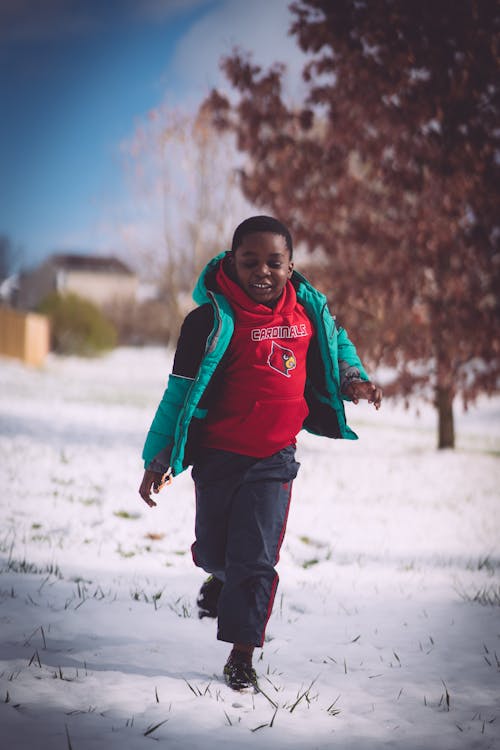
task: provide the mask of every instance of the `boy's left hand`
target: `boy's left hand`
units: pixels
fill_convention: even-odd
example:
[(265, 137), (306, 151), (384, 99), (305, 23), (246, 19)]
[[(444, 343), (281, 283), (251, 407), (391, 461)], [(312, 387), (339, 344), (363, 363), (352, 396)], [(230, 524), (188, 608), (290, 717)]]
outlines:
[(377, 411), (380, 407), (382, 399), (382, 390), (380, 387), (369, 381), (355, 381), (349, 383), (344, 389), (347, 396), (351, 399), (354, 404), (358, 404), (360, 399), (366, 399), (369, 403), (373, 403)]

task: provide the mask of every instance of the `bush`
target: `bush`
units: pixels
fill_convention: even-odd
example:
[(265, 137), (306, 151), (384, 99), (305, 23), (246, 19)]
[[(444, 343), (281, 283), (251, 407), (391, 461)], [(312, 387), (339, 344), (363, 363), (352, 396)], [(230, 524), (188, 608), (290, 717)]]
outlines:
[(49, 317), (51, 322), (51, 347), (53, 351), (62, 354), (71, 354), (85, 356), (91, 356), (113, 348), (116, 344), (116, 330), (103, 314), (99, 308), (90, 301), (71, 293), (63, 295), (56, 293), (52, 293), (40, 304), (39, 311)]

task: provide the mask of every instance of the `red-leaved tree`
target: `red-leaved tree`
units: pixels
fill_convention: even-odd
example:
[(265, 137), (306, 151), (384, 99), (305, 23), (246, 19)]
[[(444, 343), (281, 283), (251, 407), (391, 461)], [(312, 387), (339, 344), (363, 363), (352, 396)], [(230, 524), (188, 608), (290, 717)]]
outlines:
[(460, 394), (465, 405), (482, 392), (491, 393), (497, 388), (500, 369), (499, 312), (500, 266), (498, 212), (499, 121), (498, 50), (500, 19), (494, 0), (369, 0), (304, 0), (291, 4), (294, 19), (291, 32), (310, 59), (303, 72), (308, 94), (300, 104), (288, 102), (283, 90), (283, 65), (263, 70), (240, 50), (221, 62), (238, 98), (214, 90), (205, 103), (219, 129), (233, 131), (249, 162), (241, 174), (241, 184), (248, 199), (286, 221), (299, 241), (321, 258), (309, 268), (372, 365), (386, 364), (397, 373), (385, 391), (408, 398), (416, 392), (432, 398), (439, 413), (439, 448), (454, 446), (453, 400)]

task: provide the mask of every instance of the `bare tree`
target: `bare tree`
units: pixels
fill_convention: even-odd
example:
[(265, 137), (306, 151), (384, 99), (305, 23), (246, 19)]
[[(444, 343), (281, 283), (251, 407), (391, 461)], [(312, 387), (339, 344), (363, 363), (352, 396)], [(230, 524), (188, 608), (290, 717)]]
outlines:
[(3, 234), (0, 237), (0, 281), (7, 278), (11, 272), (13, 257), (13, 252), (12, 243), (10, 239), (7, 235)]
[(151, 113), (147, 123), (139, 126), (127, 149), (129, 172), (132, 176), (138, 211), (142, 208), (141, 221), (149, 225), (141, 237), (135, 239), (136, 264), (144, 277), (155, 285), (165, 315), (170, 336), (175, 337), (184, 316), (192, 305), (191, 294), (195, 280), (209, 258), (227, 248), (232, 229), (250, 210), (238, 181), (236, 167), (241, 160), (234, 145), (234, 137), (230, 134), (221, 134), (214, 126), (207, 112), (203, 110), (193, 115), (164, 106)]

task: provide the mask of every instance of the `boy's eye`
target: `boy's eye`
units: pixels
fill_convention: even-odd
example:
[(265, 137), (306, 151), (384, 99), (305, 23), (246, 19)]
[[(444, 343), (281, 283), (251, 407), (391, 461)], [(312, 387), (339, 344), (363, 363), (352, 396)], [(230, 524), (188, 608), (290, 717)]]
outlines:
[[(249, 269), (254, 268), (259, 265), (257, 261), (246, 261), (242, 263), (243, 267)], [(276, 269), (281, 268), (282, 264), (281, 261), (270, 261), (270, 262), (266, 264), (271, 268), (272, 268)]]

